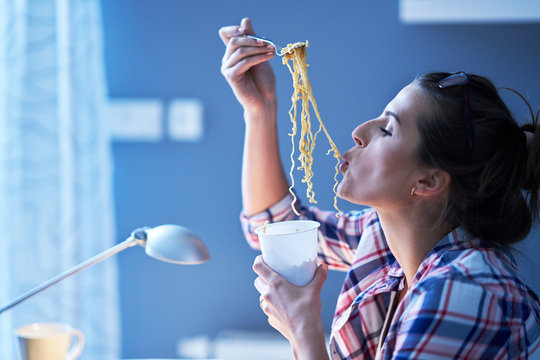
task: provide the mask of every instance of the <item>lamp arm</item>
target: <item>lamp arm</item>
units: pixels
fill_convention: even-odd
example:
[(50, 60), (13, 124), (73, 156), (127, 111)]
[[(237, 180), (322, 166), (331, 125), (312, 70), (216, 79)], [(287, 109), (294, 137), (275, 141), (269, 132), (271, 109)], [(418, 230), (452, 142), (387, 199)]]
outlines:
[(120, 252), (129, 247), (131, 247), (136, 245), (141, 241), (132, 236), (126, 240), (81, 263), (38, 286), (21, 295), (0, 309), (0, 314), (24, 301), (34, 295), (42, 291), (68, 277), (107, 258)]

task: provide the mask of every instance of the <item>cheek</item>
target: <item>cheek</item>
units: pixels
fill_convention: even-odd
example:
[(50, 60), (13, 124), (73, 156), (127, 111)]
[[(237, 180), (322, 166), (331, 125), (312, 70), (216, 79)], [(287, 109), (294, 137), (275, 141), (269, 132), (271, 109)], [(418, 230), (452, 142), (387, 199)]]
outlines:
[(377, 168), (381, 172), (380, 176), (387, 176), (395, 174), (402, 171), (400, 170), (407, 166), (409, 160), (404, 157), (402, 153), (388, 153), (379, 157), (378, 161), (379, 165)]
[(344, 199), (356, 203), (361, 203), (364, 205), (370, 205), (374, 200), (388, 197), (392, 198), (399, 194), (412, 183), (411, 175), (416, 167), (413, 157), (410, 150), (401, 146), (393, 146), (385, 143), (379, 146), (368, 149), (361, 153), (358, 153), (354, 159), (351, 159), (351, 165), (347, 172), (344, 176), (337, 189), (338, 195)]
[(374, 188), (378, 193), (388, 191), (390, 194), (400, 190), (403, 186), (408, 187), (411, 182), (411, 174), (415, 172), (416, 167), (416, 163), (407, 149), (388, 149), (387, 147), (386, 151), (374, 155), (368, 169), (364, 169), (369, 173), (369, 178)]
[(371, 154), (369, 159), (370, 161), (364, 164), (368, 171), (371, 176), (378, 177), (382, 180), (386, 177), (399, 170), (404, 164), (405, 159), (402, 151), (396, 151), (390, 148), (387, 148), (382, 151), (374, 152)]

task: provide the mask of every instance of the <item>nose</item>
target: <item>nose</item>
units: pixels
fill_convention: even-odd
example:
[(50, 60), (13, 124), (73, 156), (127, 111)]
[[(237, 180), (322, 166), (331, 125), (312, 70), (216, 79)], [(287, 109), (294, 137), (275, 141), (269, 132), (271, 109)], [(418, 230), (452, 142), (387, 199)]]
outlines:
[(361, 147), (365, 147), (368, 145), (370, 137), (370, 131), (372, 120), (370, 120), (358, 126), (354, 129), (352, 133), (352, 137), (357, 146)]

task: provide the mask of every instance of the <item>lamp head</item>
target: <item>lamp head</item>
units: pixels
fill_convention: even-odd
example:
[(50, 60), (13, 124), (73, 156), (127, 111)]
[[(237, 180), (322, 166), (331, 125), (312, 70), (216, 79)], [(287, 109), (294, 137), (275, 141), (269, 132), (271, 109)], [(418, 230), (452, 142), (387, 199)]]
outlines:
[(192, 232), (186, 228), (178, 225), (162, 225), (152, 228), (145, 227), (134, 230), (131, 235), (141, 246), (145, 247), (145, 252), (150, 256), (162, 261), (180, 264), (199, 264), (208, 261), (210, 257), (207, 249), (203, 242)]

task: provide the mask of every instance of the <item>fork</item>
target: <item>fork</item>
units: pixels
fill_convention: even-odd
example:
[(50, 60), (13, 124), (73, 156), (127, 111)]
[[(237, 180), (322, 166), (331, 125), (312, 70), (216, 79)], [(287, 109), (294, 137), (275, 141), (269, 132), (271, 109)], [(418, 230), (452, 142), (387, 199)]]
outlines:
[[(271, 45), (274, 46), (276, 55), (280, 56), (284, 56), (285, 54), (283, 51), (284, 49), (285, 48), (277, 44), (273, 41), (269, 39), (266, 38), (253, 35), (247, 35), (246, 33), (245, 37), (248, 37), (253, 39), (262, 41)], [(294, 48), (300, 47), (303, 45), (297, 45), (288, 50), (290, 50)]]

